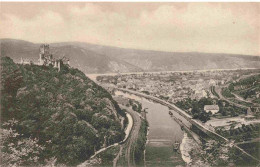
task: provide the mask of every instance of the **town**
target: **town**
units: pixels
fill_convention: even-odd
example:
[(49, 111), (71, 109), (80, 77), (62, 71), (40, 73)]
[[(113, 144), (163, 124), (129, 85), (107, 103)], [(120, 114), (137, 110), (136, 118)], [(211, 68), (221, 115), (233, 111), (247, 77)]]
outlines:
[[(259, 101), (260, 87), (260, 69), (240, 69), (236, 70), (215, 70), (201, 71), (179, 72), (168, 72), (128, 74), (104, 75), (97, 76), (97, 82), (113, 94), (117, 94), (118, 90), (144, 97), (165, 104), (169, 105), (169, 113), (172, 118), (173, 114), (170, 104), (177, 106), (189, 116), (198, 124), (208, 130), (219, 135), (229, 141), (229, 142), (247, 150), (249, 156), (253, 155), (258, 158), (258, 151), (255, 147), (259, 142), (259, 136), (258, 131), (260, 127), (260, 105)], [(127, 103), (126, 99), (132, 99), (129, 97), (127, 98), (121, 95), (115, 97), (120, 104)], [(189, 125), (182, 125), (183, 119), (178, 119), (176, 116), (174, 120), (184, 127)], [(226, 152), (221, 161), (227, 161), (228, 157)], [(207, 146), (211, 145), (216, 140), (208, 140)], [(197, 131), (193, 129), (190, 134)], [(212, 156), (212, 154), (207, 154), (207, 156)], [(193, 138), (197, 139), (195, 134)], [(188, 132), (191, 129), (187, 128)], [(228, 148), (222, 148), (225, 150)], [(216, 141), (219, 142), (218, 138)]]
[(198, 3), (174, 2), (68, 2), (0, 2), (1, 10), (0, 53), (1, 63), (1, 102), (0, 106), (1, 140), (0, 166), (7, 167), (19, 166), (54, 167), (201, 167), (260, 167), (260, 67), (259, 30), (260, 3), (214, 3), (202, 2)]

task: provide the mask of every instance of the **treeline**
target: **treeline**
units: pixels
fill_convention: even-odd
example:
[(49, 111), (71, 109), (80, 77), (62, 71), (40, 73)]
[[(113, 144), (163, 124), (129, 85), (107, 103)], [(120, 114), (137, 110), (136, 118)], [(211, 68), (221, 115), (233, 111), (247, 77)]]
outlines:
[(131, 149), (134, 159), (136, 165), (139, 166), (143, 166), (144, 164), (144, 154), (145, 146), (147, 138), (146, 135), (147, 133), (148, 123), (147, 121), (142, 119), (142, 121), (139, 132), (137, 140), (133, 143), (133, 145)]
[(221, 94), (225, 97), (229, 98), (233, 98), (236, 96), (234, 96), (229, 88), (222, 88)]
[(221, 114), (221, 116), (229, 116), (233, 117), (237, 116), (241, 114), (246, 114), (246, 109), (243, 109), (230, 104), (226, 101), (217, 99), (207, 98), (202, 98), (199, 100), (187, 98), (187, 99), (180, 101), (179, 101), (175, 103), (176, 105), (177, 106), (183, 109), (195, 119), (198, 119), (202, 121), (203, 122), (205, 122), (209, 120), (212, 113), (210, 112), (208, 113), (204, 111), (204, 106), (207, 105), (211, 105), (215, 103), (215, 104), (219, 106), (219, 114)]
[[(125, 134), (123, 130), (125, 125), (121, 125), (121, 120), (126, 118), (125, 112), (121, 110), (108, 92), (85, 76), (81, 71), (63, 65), (60, 72), (56, 69), (50, 66), (24, 65), (16, 65), (13, 60), (7, 57), (1, 57), (1, 69), (2, 73), (1, 78), (2, 83), (1, 92), (1, 124), (5, 138), (2, 144), (2, 159), (8, 164), (20, 166), (31, 166), (37, 164), (46, 164), (52, 160), (57, 164), (76, 165), (84, 161), (102, 146), (109, 145), (122, 140)], [(17, 157), (16, 160), (10, 160), (10, 157)], [(36, 148), (33, 150), (28, 152), (28, 148)]]
[(141, 103), (135, 100), (131, 99), (129, 99), (129, 105), (127, 105), (127, 107), (131, 106), (133, 110), (139, 113), (143, 112), (142, 111), (142, 107)]
[(234, 126), (230, 126), (232, 127), (228, 130), (223, 129), (225, 128), (220, 128), (216, 129), (216, 132), (227, 138), (231, 139), (237, 142), (249, 140), (251, 139), (259, 136), (260, 124), (251, 124), (247, 125), (243, 124), (242, 125), (241, 127), (234, 128)]
[(189, 98), (184, 100), (176, 102), (176, 105), (181, 108), (189, 112), (187, 113), (191, 114), (194, 119), (198, 119), (202, 121), (202, 122), (206, 122), (211, 119), (210, 118), (211, 113), (208, 113), (204, 111), (204, 105), (212, 105), (213, 103), (213, 99), (209, 98), (201, 98), (200, 100), (192, 99)]

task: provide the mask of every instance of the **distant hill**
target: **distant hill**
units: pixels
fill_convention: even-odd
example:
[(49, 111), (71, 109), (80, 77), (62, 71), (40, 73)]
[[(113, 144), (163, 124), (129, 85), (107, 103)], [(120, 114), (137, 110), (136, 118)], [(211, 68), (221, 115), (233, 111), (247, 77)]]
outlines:
[(108, 92), (88, 78), (79, 69), (69, 68), (64, 64), (59, 73), (57, 69), (50, 66), (22, 65), (16, 64), (8, 57), (1, 57), (1, 126), (1, 137), (4, 137), (1, 141), (1, 160), (3, 166), (39, 166), (40, 164), (51, 165), (46, 164), (48, 160), (56, 159), (58, 164), (64, 164), (68, 166), (74, 166), (85, 161), (98, 150), (102, 147), (121, 141), (125, 135), (123, 130), (126, 124), (126, 117), (125, 112), (121, 110)]
[[(64, 42), (62, 43), (54, 43), (50, 44), (51, 50), (55, 57), (61, 57), (65, 56), (70, 58), (72, 66), (78, 68), (86, 73), (100, 73), (123, 72), (152, 71), (198, 70), (209, 69), (223, 69), (246, 68), (260, 68), (260, 56), (243, 55), (233, 54), (210, 53), (188, 52), (167, 52), (147, 50), (128, 49), (122, 48), (98, 45), (78, 42)], [(1, 56), (8, 56), (12, 58), (16, 61), (19, 61), (21, 57), (27, 57), (37, 62), (38, 56), (38, 50), (40, 44), (36, 44), (20, 40), (8, 39), (1, 39)]]

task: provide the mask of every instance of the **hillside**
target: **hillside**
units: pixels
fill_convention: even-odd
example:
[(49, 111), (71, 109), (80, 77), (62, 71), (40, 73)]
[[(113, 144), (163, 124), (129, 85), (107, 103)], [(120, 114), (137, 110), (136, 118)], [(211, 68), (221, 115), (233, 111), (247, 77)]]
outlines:
[[(19, 166), (25, 166), (39, 164), (45, 164), (51, 161), (59, 164), (72, 165), (76, 165), (90, 157), (94, 152), (104, 146), (112, 144), (120, 141), (124, 138), (125, 114), (119, 107), (108, 92), (85, 76), (82, 72), (76, 69), (70, 68), (64, 65), (59, 73), (55, 68), (49, 66), (25, 65), (17, 65), (8, 57), (1, 57), (1, 69), (2, 73), (1, 78), (2, 83), (1, 96), (1, 123), (3, 139), (1, 145), (3, 165), (9, 163)], [(28, 46), (24, 45), (25, 49)]]
[[(100, 73), (123, 72), (150, 71), (168, 71), (193, 70), (216, 69), (252, 68), (260, 68), (260, 56), (240, 55), (231, 54), (188, 52), (168, 52), (145, 50), (128, 49), (106, 46), (96, 45), (87, 43), (73, 42), (65, 42), (63, 43), (54, 43), (50, 44), (51, 50), (55, 57), (61, 57), (65, 56), (70, 58), (72, 66), (79, 69), (85, 73)], [(12, 58), (16, 61), (19, 61), (21, 57), (27, 57), (37, 62), (39, 44), (30, 43), (25, 41), (10, 39), (1, 39), (1, 56), (8, 56)]]
[[(61, 58), (64, 56), (70, 59), (70, 64), (74, 67), (79, 69), (85, 73), (101, 73), (123, 71), (121, 72), (138, 71), (143, 71), (139, 68), (121, 60), (115, 58), (111, 58), (105, 54), (101, 54), (91, 50), (73, 44), (65, 43), (61, 45), (55, 44), (50, 44), (50, 49), (52, 54), (57, 58)], [(16, 62), (20, 61), (21, 57), (30, 59), (35, 62), (37, 62), (39, 58), (39, 50), (40, 44), (36, 44), (20, 40), (6, 39), (1, 39), (1, 56), (6, 56), (12, 58)]]
[(256, 75), (254, 75), (243, 78), (238, 81), (234, 83), (231, 83), (228, 88), (229, 88), (229, 91), (235, 95), (243, 101), (246, 100), (249, 102), (258, 104), (259, 106), (260, 102), (260, 74)]

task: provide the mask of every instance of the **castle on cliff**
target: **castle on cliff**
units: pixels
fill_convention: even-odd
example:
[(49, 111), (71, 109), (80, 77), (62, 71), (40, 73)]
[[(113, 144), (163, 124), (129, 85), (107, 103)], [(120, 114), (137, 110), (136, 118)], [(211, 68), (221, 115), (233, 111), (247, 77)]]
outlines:
[[(55, 59), (51, 53), (50, 52), (50, 48), (48, 44), (42, 44), (39, 49), (39, 59), (37, 64), (43, 66), (41, 65), (47, 66), (51, 65), (55, 68), (59, 68), (58, 69), (59, 72), (62, 64), (66, 64), (69, 65), (69, 59), (64, 56), (63, 58)], [(32, 64), (34, 63), (30, 60), (21, 58), (21, 60), (20, 64)]]

